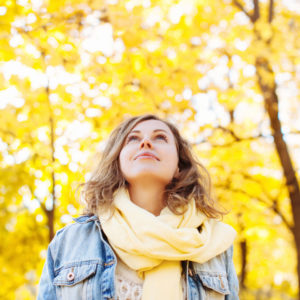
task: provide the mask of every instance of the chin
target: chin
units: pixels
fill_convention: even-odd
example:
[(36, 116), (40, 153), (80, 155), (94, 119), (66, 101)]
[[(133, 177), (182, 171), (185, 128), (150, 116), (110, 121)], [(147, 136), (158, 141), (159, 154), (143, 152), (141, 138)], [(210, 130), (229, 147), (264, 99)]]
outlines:
[(172, 177), (162, 176), (162, 174), (160, 173), (141, 172), (138, 173), (126, 178), (126, 179), (129, 183), (130, 184), (134, 184), (140, 182), (145, 182), (149, 183), (152, 182), (156, 182), (159, 184), (167, 185), (172, 179)]

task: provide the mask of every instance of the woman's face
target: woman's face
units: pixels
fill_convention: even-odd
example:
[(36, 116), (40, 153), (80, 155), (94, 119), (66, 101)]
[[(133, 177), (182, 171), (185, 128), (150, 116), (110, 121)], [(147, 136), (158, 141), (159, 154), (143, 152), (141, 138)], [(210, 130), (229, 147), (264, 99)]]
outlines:
[(178, 172), (178, 155), (175, 142), (175, 139), (171, 130), (166, 124), (158, 120), (147, 120), (139, 123), (133, 128), (126, 138), (122, 149), (119, 156), (120, 167), (123, 175), (129, 184), (134, 184), (141, 180), (153, 180), (160, 184), (167, 185)]

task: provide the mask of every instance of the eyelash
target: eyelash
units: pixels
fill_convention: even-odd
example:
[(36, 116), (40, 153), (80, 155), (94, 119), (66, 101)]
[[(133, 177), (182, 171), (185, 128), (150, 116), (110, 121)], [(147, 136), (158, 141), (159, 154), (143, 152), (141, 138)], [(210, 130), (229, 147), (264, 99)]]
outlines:
[(138, 138), (139, 137), (133, 135), (128, 137), (127, 142), (129, 142), (133, 140)]
[(167, 142), (168, 140), (166, 136), (162, 134), (160, 134), (155, 137), (157, 138), (159, 137), (162, 138)]
[[(127, 142), (127, 143), (133, 140), (135, 140), (139, 138), (139, 137), (135, 135), (132, 135), (128, 137)], [(168, 140), (166, 136), (162, 134), (157, 135), (155, 138), (161, 138), (167, 142), (168, 142)]]

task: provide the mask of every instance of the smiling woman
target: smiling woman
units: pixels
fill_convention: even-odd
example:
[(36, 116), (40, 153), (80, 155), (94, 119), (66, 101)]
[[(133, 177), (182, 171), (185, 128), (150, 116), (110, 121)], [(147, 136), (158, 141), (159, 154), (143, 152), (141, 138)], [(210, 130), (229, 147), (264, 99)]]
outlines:
[[(129, 185), (121, 169), (120, 160), (124, 153), (133, 146), (140, 145), (139, 141), (145, 134), (149, 135), (152, 130), (156, 135), (152, 136), (152, 141), (151, 145), (155, 150), (147, 148), (147, 151), (157, 151), (157, 147), (153, 142), (154, 136), (161, 145), (165, 145), (162, 136), (163, 134), (166, 138), (165, 146), (169, 147), (174, 143), (176, 147), (177, 163), (178, 170), (174, 177), (168, 182), (163, 191), (165, 205), (174, 213), (179, 213), (185, 206), (189, 202), (190, 198), (194, 198), (197, 208), (210, 218), (219, 218), (224, 214), (218, 209), (214, 200), (211, 196), (211, 185), (209, 175), (205, 168), (198, 161), (193, 154), (190, 144), (182, 137), (177, 129), (173, 124), (154, 115), (142, 115), (144, 116), (134, 117), (129, 119), (120, 124), (111, 134), (102, 155), (102, 158), (96, 167), (89, 181), (84, 184), (83, 197), (86, 203), (86, 208), (85, 212), (88, 214), (96, 214), (100, 208), (104, 210), (113, 208), (113, 194), (121, 188), (129, 189)], [(168, 156), (164, 159), (169, 159), (170, 155), (174, 154), (174, 147), (171, 153), (168, 148)], [(155, 131), (162, 128), (165, 131)], [(154, 123), (158, 128), (154, 128)], [(146, 140), (146, 144), (150, 142)], [(140, 129), (142, 126), (143, 132)]]
[(40, 282), (40, 290), (38, 299), (118, 299), (122, 300), (151, 299), (177, 300), (188, 299), (238, 299), (238, 283), (232, 260), (232, 245), (235, 235), (234, 229), (218, 220), (224, 213), (218, 209), (210, 193), (210, 182), (208, 173), (193, 155), (190, 145), (180, 134), (174, 125), (153, 115), (145, 115), (131, 118), (120, 124), (111, 134), (101, 159), (89, 181), (83, 185), (83, 194), (86, 204), (85, 215), (76, 219), (76, 223), (66, 227), (59, 231), (49, 246), (47, 259)]
[(119, 156), (119, 160), (121, 172), (127, 183), (130, 196), (132, 202), (158, 216), (164, 205), (164, 191), (167, 184), (179, 174), (178, 161), (178, 157), (176, 145), (174, 137), (170, 129), (166, 124), (159, 120), (146, 120), (137, 124), (134, 128), (128, 135), (125, 141)]

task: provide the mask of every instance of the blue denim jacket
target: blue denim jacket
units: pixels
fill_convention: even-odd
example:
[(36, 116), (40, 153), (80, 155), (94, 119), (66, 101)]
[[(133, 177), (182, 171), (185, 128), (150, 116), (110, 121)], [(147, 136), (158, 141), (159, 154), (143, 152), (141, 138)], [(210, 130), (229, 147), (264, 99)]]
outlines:
[[(115, 289), (114, 276), (116, 265), (116, 257), (111, 247), (107, 242), (101, 229), (99, 219), (95, 216), (82, 216), (75, 219), (76, 223), (69, 225), (58, 231), (48, 248), (47, 257), (40, 280), (39, 287), (38, 300), (96, 300), (115, 299)], [(238, 282), (232, 259), (233, 250), (232, 245), (228, 250), (214, 258), (203, 264), (188, 262), (183, 262), (183, 267), (187, 284), (187, 294), (186, 296), (188, 300), (215, 300), (219, 299), (232, 300), (238, 299)]]

